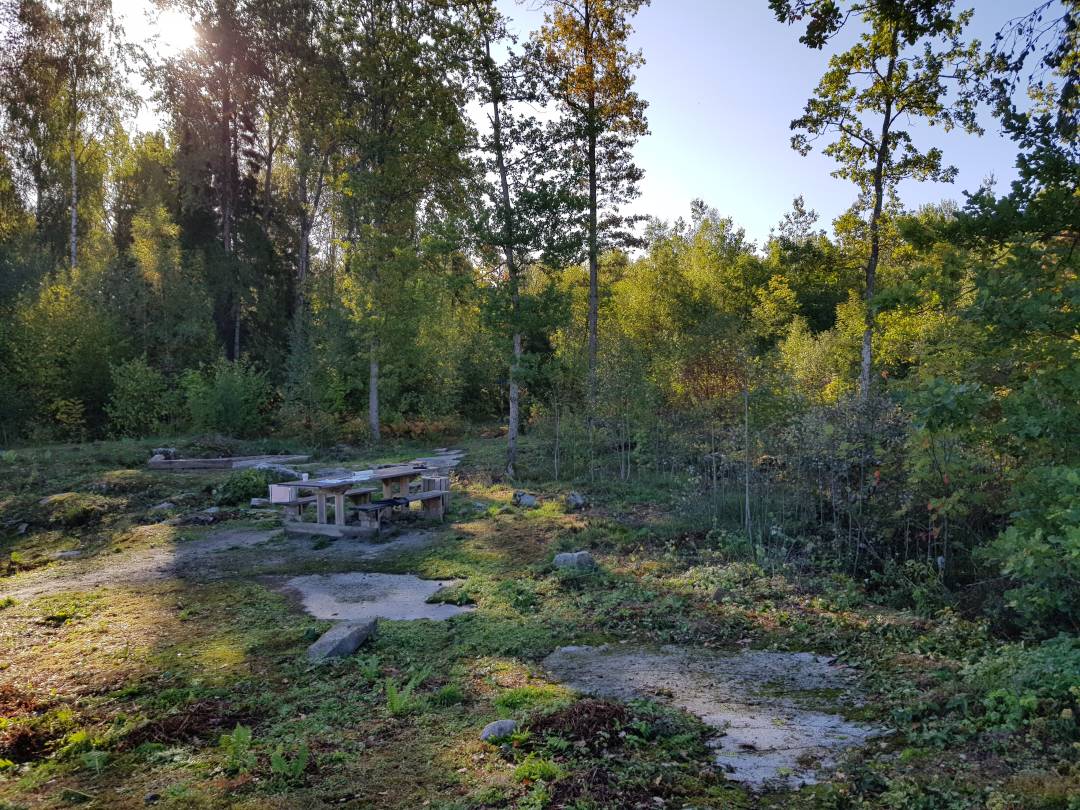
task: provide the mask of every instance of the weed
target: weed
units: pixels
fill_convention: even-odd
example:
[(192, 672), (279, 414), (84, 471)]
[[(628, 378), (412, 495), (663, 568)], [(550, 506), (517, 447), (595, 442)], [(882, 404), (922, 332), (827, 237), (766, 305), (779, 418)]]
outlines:
[(227, 772), (240, 775), (246, 774), (253, 770), (256, 764), (256, 758), (252, 748), (252, 732), (250, 728), (238, 724), (231, 733), (224, 734), (220, 737), (219, 746), (226, 757), (225, 768)]
[(108, 762), (109, 758), (109, 752), (93, 749), (84, 753), (79, 758), (85, 768), (93, 770), (98, 777)]
[(297, 750), (296, 754), (291, 758), (286, 757), (281, 746), (277, 747), (270, 757), (271, 772), (276, 779), (287, 785), (296, 783), (300, 780), (307, 769), (309, 762), (310, 752), (306, 743), (302, 743)]
[(465, 702), (466, 696), (464, 691), (461, 686), (455, 683), (449, 683), (440, 688), (432, 697), (432, 701), (435, 705), (442, 706), (448, 706), (457, 705)]
[(514, 776), (517, 781), (524, 782), (545, 782), (549, 783), (559, 778), (562, 772), (558, 765), (550, 759), (546, 759), (534, 754), (530, 754), (515, 768)]
[(413, 692), (425, 680), (430, 676), (432, 669), (427, 667), (414, 674), (400, 689), (392, 678), (386, 678), (384, 685), (387, 711), (394, 716), (400, 716), (408, 714), (419, 708), (421, 701), (413, 696)]
[(355, 660), (357, 670), (363, 679), (370, 683), (378, 679), (380, 672), (380, 661), (378, 656), (370, 656), (357, 657)]

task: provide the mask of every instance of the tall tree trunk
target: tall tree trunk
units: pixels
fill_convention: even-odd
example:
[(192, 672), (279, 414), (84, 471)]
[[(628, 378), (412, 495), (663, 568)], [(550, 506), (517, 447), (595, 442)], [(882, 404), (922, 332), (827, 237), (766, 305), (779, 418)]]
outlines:
[[(596, 149), (597, 145), (597, 126), (596, 95), (594, 89), (589, 91), (587, 119), (587, 161), (589, 193), (588, 242), (589, 287), (587, 324), (588, 338), (588, 369), (587, 390), (590, 427), (594, 417), (597, 402), (598, 314), (598, 264), (599, 258), (598, 235), (598, 189)], [(586, 32), (585, 60), (592, 73), (592, 65), (590, 4), (586, 3), (584, 20)], [(590, 75), (590, 82), (595, 86), (594, 77)]]
[(267, 119), (267, 147), (263, 194), (263, 218), (268, 224), (271, 218), (272, 202), (272, 167), (277, 144), (274, 138), (274, 117), (271, 111)]
[(78, 122), (78, 100), (79, 80), (77, 64), (72, 64), (72, 81), (70, 107), (70, 139), (69, 162), (71, 190), (70, 228), (69, 239), (70, 268), (74, 272), (77, 266), (78, 208), (78, 193), (77, 160), (76, 152), (79, 131)]
[(298, 253), (295, 301), (295, 316), (301, 316), (306, 303), (306, 292), (305, 287), (308, 274), (309, 263), (311, 222), (305, 212), (300, 219), (300, 240)]
[(77, 265), (77, 210), (78, 202), (77, 169), (75, 139), (76, 135), (73, 130), (70, 152), (71, 207), (70, 216), (70, 232), (69, 237), (70, 267), (73, 272)]
[(233, 360), (237, 362), (240, 358), (241, 342), (241, 302), (238, 294), (235, 302), (234, 309), (234, 318), (233, 323), (234, 327), (233, 336)]
[(310, 237), (318, 211), (324, 186), (324, 179), (328, 164), (328, 154), (322, 158), (316, 181), (314, 196), (310, 199), (308, 188), (309, 170), (305, 169), (298, 174), (298, 195), (300, 206), (300, 238), (298, 254), (295, 303), (295, 314), (301, 314), (306, 306), (306, 285), (310, 267)]
[(517, 377), (522, 355), (522, 339), (519, 322), (520, 314), (520, 296), (518, 272), (514, 246), (515, 232), (504, 146), (500, 104), (502, 96), (501, 78), (491, 56), (490, 41), (485, 38), (486, 65), (492, 100), (492, 133), (497, 169), (499, 175), (502, 216), (502, 235), (511, 299), (512, 355), (509, 372), (509, 390), (506, 474), (509, 478), (514, 479), (517, 458), (519, 425), (519, 403), (520, 391)]
[[(233, 174), (234, 142), (232, 122), (233, 111), (230, 87), (231, 71), (228, 65), (224, 69), (224, 84), (222, 97), (221, 128), (222, 192), (221, 206), (222, 210), (222, 245), (230, 271), (233, 270), (231, 259), (233, 252)], [(233, 362), (240, 360), (241, 322), (242, 310), (240, 280), (236, 276), (234, 283), (232, 357)]]
[(883, 208), (884, 190), (884, 168), (888, 153), (888, 143), (893, 116), (892, 80), (895, 73), (898, 45), (898, 34), (894, 29), (885, 81), (890, 93), (886, 99), (880, 137), (873, 176), (874, 200), (869, 228), (871, 246), (865, 274), (865, 322), (861, 350), (859, 397), (863, 403), (868, 402), (872, 384), (872, 341), (876, 317), (873, 301), (880, 250), (880, 220)]
[(370, 344), (369, 371), (369, 425), (373, 441), (377, 443), (380, 439), (379, 396), (378, 391), (379, 371), (378, 348), (378, 340), (373, 337)]
[(595, 413), (597, 399), (598, 373), (597, 369), (598, 347), (598, 241), (596, 137), (591, 123), (588, 142), (589, 204), (588, 244), (589, 285), (587, 326), (588, 336), (588, 378), (587, 383), (589, 414), (591, 420)]
[(743, 387), (744, 424), (744, 523), (748, 539), (752, 542), (752, 518), (750, 494), (751, 490), (751, 454), (749, 424), (749, 389), (747, 380)]

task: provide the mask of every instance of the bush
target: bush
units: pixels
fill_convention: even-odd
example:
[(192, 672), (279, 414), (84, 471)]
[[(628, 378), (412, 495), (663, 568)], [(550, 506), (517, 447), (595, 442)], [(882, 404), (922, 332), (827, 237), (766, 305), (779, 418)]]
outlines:
[(183, 378), (183, 387), (192, 426), (197, 430), (214, 431), (238, 437), (255, 435), (264, 427), (265, 411), (269, 403), (270, 389), (264, 374), (256, 370), (246, 361), (229, 362), (222, 359), (207, 369), (188, 372)]
[(1062, 635), (1033, 647), (1016, 644), (1004, 645), (964, 668), (961, 674), (967, 684), (979, 693), (985, 714), (984, 723), (989, 727), (1018, 730), (1027, 725), (1037, 715), (1048, 716), (1060, 721), (1060, 731), (1071, 738), (1080, 738), (1080, 730), (1075, 719), (1080, 708), (1080, 639)]
[(1061, 625), (1076, 630), (1076, 617), (1080, 615), (1080, 506), (1076, 494), (1080, 489), (1080, 468), (1057, 466), (1033, 469), (1014, 489), (1014, 504), (1016, 508), (1011, 526), (986, 550), (986, 556), (1001, 567), (1002, 572), (1017, 585), (1007, 592), (1008, 604), (1027, 621), (1031, 628), (1045, 634)]
[(106, 409), (110, 430), (114, 436), (138, 438), (153, 435), (158, 431), (169, 412), (168, 399), (169, 394), (165, 378), (159, 371), (151, 367), (144, 358), (137, 358), (111, 367), (112, 390)]
[(219, 505), (234, 505), (248, 502), (253, 498), (266, 498), (268, 494), (268, 488), (270, 484), (291, 480), (291, 476), (271, 469), (244, 469), (231, 474), (221, 486), (216, 490), (216, 500)]

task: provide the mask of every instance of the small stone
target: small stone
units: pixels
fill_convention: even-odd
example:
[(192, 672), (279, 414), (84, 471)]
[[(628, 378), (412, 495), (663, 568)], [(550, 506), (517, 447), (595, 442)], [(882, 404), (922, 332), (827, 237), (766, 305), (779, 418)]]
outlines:
[(82, 556), (82, 552), (78, 550), (69, 550), (57, 552), (52, 556), (57, 560), (66, 560), (77, 559)]
[(565, 508), (570, 512), (584, 510), (588, 505), (588, 501), (586, 497), (580, 493), (575, 491), (569, 493), (565, 499)]
[(211, 506), (204, 510), (205, 513), (211, 515), (215, 515), (221, 512), (221, 508), (217, 506)]
[(556, 568), (584, 570), (596, 569), (598, 565), (592, 555), (587, 551), (579, 551), (577, 552), (568, 552), (557, 554), (554, 558), (553, 563)]
[(337, 623), (327, 631), (307, 649), (307, 659), (314, 661), (321, 661), (330, 658), (341, 658), (351, 655), (375, 633), (377, 619), (361, 621)]
[(16, 531), (17, 535), (24, 535), (28, 532), (29, 524), (25, 522), (18, 524)]
[(145, 805), (152, 805), (157, 803), (161, 798), (160, 794), (156, 793), (149, 793), (145, 795), (143, 800)]
[(480, 734), (481, 741), (490, 741), (508, 737), (516, 731), (517, 727), (516, 721), (511, 719), (505, 719), (492, 722), (485, 726)]
[(514, 505), (523, 508), (535, 508), (539, 506), (539, 501), (535, 496), (523, 491), (518, 491), (514, 493), (512, 501)]
[(88, 793), (74, 789), (66, 788), (60, 792), (60, 799), (64, 802), (70, 804), (81, 804), (93, 801), (94, 796)]
[(152, 513), (170, 511), (176, 508), (176, 504), (166, 501), (151, 506), (148, 511)]
[(267, 498), (261, 498), (257, 497), (251, 499), (250, 504), (250, 508), (262, 508), (270, 506), (270, 500)]

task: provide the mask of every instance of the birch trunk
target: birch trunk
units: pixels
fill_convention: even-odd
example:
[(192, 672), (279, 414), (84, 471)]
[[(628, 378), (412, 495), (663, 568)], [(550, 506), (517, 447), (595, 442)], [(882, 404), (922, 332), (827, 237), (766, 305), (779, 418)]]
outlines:
[(512, 355), (509, 372), (508, 395), (508, 421), (506, 474), (509, 478), (514, 479), (518, 444), (520, 392), (517, 376), (522, 354), (522, 338), (519, 328), (520, 297), (518, 271), (514, 246), (515, 230), (503, 139), (501, 104), (502, 94), (501, 78), (491, 56), (490, 41), (485, 39), (486, 65), (492, 100), (492, 133), (497, 169), (500, 180), (500, 193), (502, 212), (502, 237), (511, 297)]
[[(880, 253), (880, 221), (882, 213), (885, 187), (884, 180), (884, 168), (888, 154), (888, 144), (893, 116), (893, 99), (891, 91), (886, 100), (873, 177), (874, 203), (869, 227), (871, 247), (866, 269), (866, 283), (865, 298), (866, 308), (865, 323), (862, 341), (859, 394), (860, 400), (865, 403), (869, 400), (872, 378), (872, 345), (875, 316), (873, 301)], [(885, 81), (887, 87), (891, 88), (896, 69), (898, 41), (894, 30)]]

